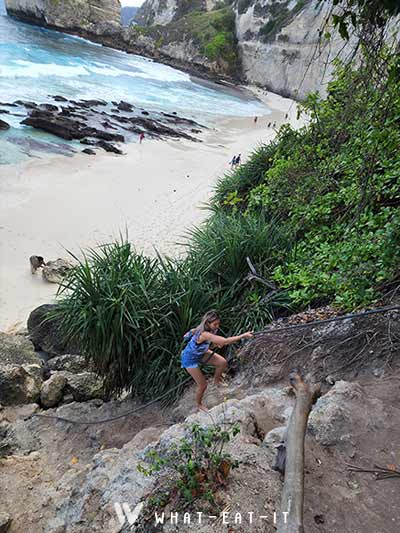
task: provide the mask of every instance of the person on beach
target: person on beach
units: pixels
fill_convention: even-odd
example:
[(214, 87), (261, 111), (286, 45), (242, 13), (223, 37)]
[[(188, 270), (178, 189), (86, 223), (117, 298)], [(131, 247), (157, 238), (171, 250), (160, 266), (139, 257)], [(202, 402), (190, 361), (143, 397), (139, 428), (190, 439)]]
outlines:
[(232, 158), (232, 159), (229, 164), (231, 165), (231, 169), (233, 169), (235, 165), (236, 160), (236, 156), (235, 154)]
[(254, 119), (254, 124), (256, 124), (258, 120), (258, 116), (255, 116)]
[(210, 350), (210, 343), (220, 347), (233, 344), (243, 339), (248, 339), (253, 336), (251, 332), (247, 332), (243, 334), (226, 338), (222, 336), (217, 335), (220, 325), (220, 318), (215, 310), (211, 310), (204, 315), (199, 326), (191, 330), (184, 335), (184, 339), (188, 342), (181, 355), (181, 367), (186, 369), (188, 373), (192, 376), (197, 385), (195, 396), (196, 403), (198, 410), (207, 411), (207, 407), (202, 402), (207, 385), (206, 377), (199, 367), (200, 363), (206, 363), (215, 366), (214, 384), (223, 386), (222, 375), (227, 366), (227, 361), (221, 356)]
[(143, 132), (141, 134), (140, 132), (139, 139), (140, 144), (142, 144), (143, 139), (144, 141), (145, 136)]
[(241, 154), (240, 154), (236, 157), (235, 166), (239, 166), (241, 163)]

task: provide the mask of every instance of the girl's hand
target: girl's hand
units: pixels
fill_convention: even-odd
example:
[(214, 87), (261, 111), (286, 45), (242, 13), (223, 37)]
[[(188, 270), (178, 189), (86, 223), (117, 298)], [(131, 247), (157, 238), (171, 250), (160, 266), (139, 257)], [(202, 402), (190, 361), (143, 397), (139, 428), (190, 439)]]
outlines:
[(253, 337), (253, 333), (249, 331), (245, 333), (240, 336), (244, 339), (249, 339)]

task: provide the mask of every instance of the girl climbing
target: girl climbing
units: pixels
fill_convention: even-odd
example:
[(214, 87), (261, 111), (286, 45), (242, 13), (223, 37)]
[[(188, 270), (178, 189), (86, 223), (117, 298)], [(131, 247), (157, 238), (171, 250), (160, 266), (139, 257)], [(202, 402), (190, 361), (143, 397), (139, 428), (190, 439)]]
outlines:
[(182, 352), (181, 359), (181, 367), (186, 369), (196, 382), (197, 386), (195, 398), (198, 410), (208, 411), (202, 402), (203, 396), (207, 387), (206, 377), (199, 367), (200, 362), (210, 364), (216, 367), (214, 378), (214, 382), (218, 385), (222, 385), (222, 375), (227, 365), (226, 360), (221, 356), (215, 353), (209, 349), (211, 343), (220, 347), (233, 344), (242, 339), (247, 339), (252, 337), (252, 332), (247, 332), (240, 335), (226, 338), (216, 334), (220, 326), (220, 319), (216, 311), (212, 310), (204, 315), (199, 326), (191, 330), (185, 334), (184, 338), (188, 343)]

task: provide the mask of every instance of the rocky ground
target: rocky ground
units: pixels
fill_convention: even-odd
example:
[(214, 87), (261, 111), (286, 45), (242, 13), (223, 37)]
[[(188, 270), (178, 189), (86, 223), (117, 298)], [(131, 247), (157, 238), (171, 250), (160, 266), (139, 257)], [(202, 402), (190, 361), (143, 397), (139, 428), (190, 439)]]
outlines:
[[(322, 383), (322, 394), (311, 412), (306, 440), (305, 483), (305, 527), (309, 532), (394, 533), (400, 530), (398, 499), (400, 478), (377, 480), (373, 473), (355, 473), (348, 470), (349, 463), (372, 470), (376, 465), (399, 470), (400, 435), (399, 316), (395, 312), (325, 325), (305, 333), (285, 332), (278, 341), (275, 334), (247, 345), (238, 356), (227, 388), (208, 387), (206, 402), (211, 409), (208, 414), (193, 414), (193, 389), (189, 388), (177, 404), (166, 409), (154, 404), (134, 415), (98, 425), (76, 425), (59, 420), (40, 418), (34, 414), (54, 415), (82, 421), (93, 421), (116, 416), (140, 405), (129, 399), (104, 401), (94, 381), (83, 379), (81, 375), (92, 374), (79, 355), (58, 355), (73, 348), (56, 342), (54, 328), (40, 329), (40, 309), (29, 323), (29, 333), (37, 348), (53, 348), (50, 359), (44, 363), (41, 352), (35, 352), (26, 334), (2, 336), (0, 376), (1, 389), (0, 458), (0, 531), (20, 532), (26, 531), (59, 533), (137, 531), (211, 531), (248, 532), (275, 531), (272, 512), (279, 511), (283, 477), (273, 469), (277, 446), (282, 440), (295, 399), (286, 381), (286, 364), (304, 365), (308, 380)], [(158, 487), (163, 477), (144, 477), (135, 467), (145, 460), (145, 451), (153, 447), (161, 453), (185, 435), (187, 424), (195, 421), (202, 425), (239, 423), (241, 431), (227, 446), (228, 451), (241, 462), (239, 468), (231, 472), (226, 487), (218, 491), (219, 510), (215, 512), (216, 518), (203, 518), (203, 523), (156, 526), (142, 514), (133, 526), (120, 525), (113, 504), (126, 501), (132, 509)], [(365, 344), (353, 344), (368, 332), (368, 355), (356, 357)], [(59, 381), (49, 395), (44, 394), (55, 375)], [(221, 508), (227, 512), (225, 525), (218, 513)], [(242, 513), (242, 523), (234, 523), (236, 511)], [(311, 319), (305, 316), (289, 320), (296, 323)], [(347, 344), (347, 366), (341, 350)], [(49, 396), (55, 407), (44, 408)], [(5, 395), (5, 391), (16, 390), (19, 394)], [(197, 520), (195, 504), (191, 520)], [(251, 525), (248, 511), (254, 512)], [(166, 507), (166, 516), (174, 509)], [(316, 351), (311, 358), (308, 350)]]
[[(108, 102), (101, 100), (70, 100), (58, 95), (50, 97), (55, 103), (48, 103), (38, 104), (34, 102), (18, 100), (14, 102), (0, 102), (0, 113), (4, 119), (8, 116), (22, 117), (21, 124), (50, 133), (66, 141), (76, 141), (83, 145), (81, 151), (89, 155), (96, 155), (93, 149), (101, 148), (108, 152), (123, 154), (119, 143), (137, 140), (141, 134), (151, 138), (181, 138), (193, 141), (200, 141), (196, 136), (205, 128), (191, 119), (180, 117), (175, 113), (151, 112), (124, 101), (116, 102)], [(24, 140), (20, 135), (8, 137), (9, 141), (21, 145), (27, 149), (40, 150), (41, 141), (28, 138)], [(74, 146), (65, 143), (53, 146), (57, 153), (79, 152), (77, 142)], [(9, 129), (9, 124), (5, 120), (0, 120), (0, 129)]]

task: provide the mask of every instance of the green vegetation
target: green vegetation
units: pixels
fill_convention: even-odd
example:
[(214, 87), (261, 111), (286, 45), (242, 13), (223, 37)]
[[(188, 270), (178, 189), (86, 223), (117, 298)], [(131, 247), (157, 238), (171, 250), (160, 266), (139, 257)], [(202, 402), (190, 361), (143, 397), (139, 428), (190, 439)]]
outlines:
[(148, 452), (146, 458), (148, 463), (146, 466), (138, 465), (138, 470), (147, 476), (160, 472), (168, 472), (168, 484), (163, 486), (161, 492), (158, 488), (148, 500), (147, 506), (165, 507), (173, 499), (175, 505), (192, 503), (195, 499), (198, 502), (207, 502), (216, 505), (215, 493), (218, 488), (226, 484), (226, 480), (231, 470), (238, 467), (239, 463), (223, 450), (225, 445), (240, 432), (239, 426), (235, 425), (228, 429), (220, 425), (213, 425), (206, 428), (193, 423), (188, 429), (187, 436), (181, 439), (179, 445), (171, 445), (165, 453), (158, 453), (154, 448)]
[(310, 95), (301, 108), (310, 116), (310, 124), (297, 132), (287, 126), (282, 127), (277, 138), (272, 144), (258, 149), (246, 164), (218, 184), (213, 204), (215, 210), (245, 221), (248, 216), (258, 216), (277, 221), (283, 234), (291, 234), (294, 238), (293, 243), (284, 259), (276, 262), (270, 270), (272, 278), (281, 286), (288, 290), (293, 304), (298, 307), (332, 301), (346, 310), (371, 303), (379, 297), (379, 286), (397, 274), (400, 257), (400, 160), (398, 150), (400, 143), (400, 86), (398, 77), (399, 57), (380, 57), (379, 82), (372, 75), (368, 64), (357, 71), (339, 65), (335, 81), (330, 83), (328, 97), (323, 101), (316, 95)]
[(214, 61), (224, 70), (235, 73), (237, 66), (238, 57), (237, 52), (237, 44), (235, 34), (235, 16), (231, 7), (220, 7), (209, 12), (197, 11), (193, 10), (180, 18), (164, 26), (152, 26), (133, 31), (151, 36), (155, 41), (164, 45), (172, 43), (181, 43), (190, 40), (199, 49), (199, 53), (207, 57), (210, 61)]

